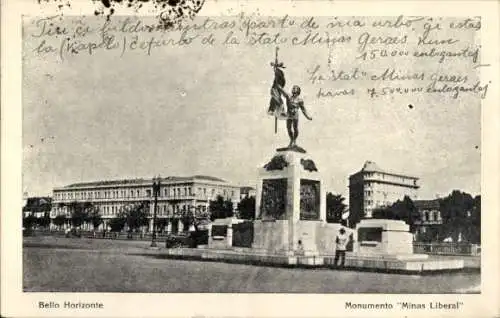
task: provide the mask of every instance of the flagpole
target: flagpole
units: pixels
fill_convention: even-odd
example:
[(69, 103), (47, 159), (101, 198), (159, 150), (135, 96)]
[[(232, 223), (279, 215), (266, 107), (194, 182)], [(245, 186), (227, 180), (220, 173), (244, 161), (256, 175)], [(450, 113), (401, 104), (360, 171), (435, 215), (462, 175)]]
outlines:
[[(277, 45), (275, 52), (275, 62), (274, 69), (276, 70), (278, 63), (278, 52), (279, 48)], [(277, 117), (275, 114), (275, 134), (277, 134), (277, 125), (278, 119), (277, 121)]]

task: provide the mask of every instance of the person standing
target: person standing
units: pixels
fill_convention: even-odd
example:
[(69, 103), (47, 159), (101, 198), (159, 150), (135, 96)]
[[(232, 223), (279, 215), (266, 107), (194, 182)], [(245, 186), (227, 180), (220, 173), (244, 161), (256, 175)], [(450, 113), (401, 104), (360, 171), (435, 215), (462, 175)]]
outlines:
[(339, 229), (339, 233), (336, 238), (336, 246), (334, 262), (334, 267), (335, 265), (336, 267), (340, 257), (340, 267), (344, 267), (345, 263), (345, 257), (346, 249), (349, 239), (344, 228)]

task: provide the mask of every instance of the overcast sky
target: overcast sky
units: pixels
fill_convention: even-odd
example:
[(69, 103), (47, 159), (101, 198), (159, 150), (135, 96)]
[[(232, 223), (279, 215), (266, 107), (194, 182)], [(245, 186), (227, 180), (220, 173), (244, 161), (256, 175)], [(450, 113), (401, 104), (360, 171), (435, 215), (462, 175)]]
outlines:
[[(221, 45), (202, 49), (197, 46), (158, 49), (148, 57), (141, 53), (127, 52), (121, 59), (116, 52), (101, 52), (92, 56), (81, 54), (61, 62), (56, 56), (43, 58), (33, 55), (32, 48), (39, 42), (29, 35), (34, 24), (27, 22), (25, 35), (23, 103), (23, 186), (30, 196), (50, 194), (53, 188), (76, 182), (141, 177), (206, 174), (226, 179), (236, 184), (255, 186), (258, 169), (271, 158), (276, 148), (287, 145), (288, 139), (284, 122), (279, 123), (278, 134), (274, 134), (274, 120), (266, 114), (273, 75), (269, 62), (274, 58), (274, 46), (225, 48)], [(348, 196), (348, 176), (360, 170), (366, 160), (373, 160), (383, 169), (419, 177), (421, 186), (419, 197), (425, 199), (446, 195), (454, 188), (476, 194), (480, 192), (480, 99), (469, 95), (454, 99), (440, 95), (400, 96), (370, 99), (365, 93), (368, 83), (339, 83), (338, 87), (357, 87), (358, 96), (319, 100), (314, 96), (319, 87), (307, 81), (307, 71), (318, 64), (327, 69), (328, 47), (281, 47), (280, 54), (286, 65), (287, 89), (293, 84), (301, 85), (306, 108), (314, 121), (301, 117), (298, 144), (307, 150), (321, 172), (328, 190)], [(353, 51), (333, 49), (333, 68), (350, 69), (357, 66), (366, 68), (407, 67), (425, 71), (425, 63), (419, 62), (361, 64), (352, 59)], [(460, 63), (439, 66), (440, 70), (460, 69)]]

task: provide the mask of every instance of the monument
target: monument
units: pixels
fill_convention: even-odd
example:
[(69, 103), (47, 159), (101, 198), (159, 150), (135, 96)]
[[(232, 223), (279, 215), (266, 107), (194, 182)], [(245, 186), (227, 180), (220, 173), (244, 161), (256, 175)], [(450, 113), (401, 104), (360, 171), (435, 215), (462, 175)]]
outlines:
[[(457, 269), (464, 268), (463, 260), (434, 260), (425, 255), (413, 254), (412, 235), (405, 221), (380, 219), (364, 219), (356, 225), (356, 229), (345, 228), (340, 223), (326, 223), (326, 190), (318, 167), (312, 157), (306, 150), (297, 144), (300, 112), (308, 119), (312, 120), (308, 113), (300, 96), (301, 91), (299, 86), (294, 85), (290, 94), (285, 91), (284, 65), (278, 61), (276, 49), (276, 60), (272, 64), (275, 78), (271, 90), (271, 98), (268, 111), (275, 119), (275, 133), (278, 120), (285, 120), (290, 143), (285, 147), (279, 148), (258, 169), (258, 177), (255, 202), (255, 219), (251, 239), (234, 245), (237, 240), (233, 240), (235, 228), (244, 228), (243, 221), (232, 218), (215, 221), (209, 228), (209, 239), (207, 245), (198, 246), (198, 250), (170, 250), (169, 255), (194, 256), (204, 259), (240, 261), (246, 263), (318, 266), (335, 266), (335, 239), (341, 227), (345, 229), (348, 235), (354, 239), (353, 251), (346, 254), (345, 266), (353, 268), (365, 268), (390, 271), (418, 272)], [(242, 233), (238, 232), (238, 237), (243, 237)]]
[(315, 162), (305, 149), (297, 145), (297, 140), (299, 133), (299, 116), (301, 111), (307, 120), (312, 120), (305, 108), (304, 102), (300, 96), (301, 90), (298, 85), (293, 86), (290, 94), (284, 90), (285, 80), (283, 63), (278, 62), (276, 48), (276, 60), (273, 64), (275, 78), (271, 90), (271, 98), (268, 114), (275, 116), (275, 130), (279, 119), (286, 120), (287, 131), (290, 141), (288, 146), (276, 149), (275, 153), (266, 164), (258, 169), (258, 182), (256, 192), (256, 213), (254, 225), (254, 241), (251, 248), (272, 254), (294, 255), (300, 240), (304, 256), (319, 255), (328, 243), (321, 241), (327, 237), (323, 235), (324, 230), (331, 227), (332, 236), (328, 236), (332, 240), (339, 225), (328, 227), (326, 223), (326, 193), (323, 182)]

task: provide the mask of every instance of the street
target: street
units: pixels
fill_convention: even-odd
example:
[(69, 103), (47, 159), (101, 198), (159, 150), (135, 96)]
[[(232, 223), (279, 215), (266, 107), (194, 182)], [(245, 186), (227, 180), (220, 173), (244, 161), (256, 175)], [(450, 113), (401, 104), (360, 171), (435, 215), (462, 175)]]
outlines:
[(145, 242), (39, 237), (25, 238), (23, 253), (24, 269), (23, 290), (29, 292), (126, 292), (149, 293), (187, 293), (191, 292), (212, 293), (441, 293), (470, 292), (480, 285), (480, 272), (455, 273), (426, 276), (331, 270), (326, 268), (308, 269), (271, 267), (188, 260), (160, 259), (155, 255), (162, 252), (148, 249), (149, 243)]

